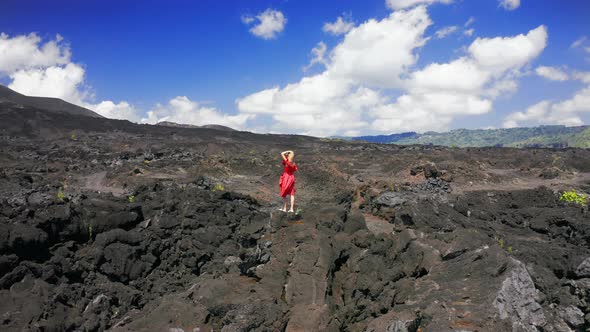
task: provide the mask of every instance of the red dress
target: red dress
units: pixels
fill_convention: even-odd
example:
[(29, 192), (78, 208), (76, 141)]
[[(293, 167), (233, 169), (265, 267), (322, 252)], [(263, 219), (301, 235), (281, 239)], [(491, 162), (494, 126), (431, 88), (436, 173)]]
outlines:
[(283, 160), (282, 164), (284, 165), (284, 173), (281, 175), (279, 183), (280, 189), (280, 197), (284, 197), (288, 195), (295, 195), (295, 177), (294, 172), (298, 170), (297, 165), (293, 164), (287, 160)]

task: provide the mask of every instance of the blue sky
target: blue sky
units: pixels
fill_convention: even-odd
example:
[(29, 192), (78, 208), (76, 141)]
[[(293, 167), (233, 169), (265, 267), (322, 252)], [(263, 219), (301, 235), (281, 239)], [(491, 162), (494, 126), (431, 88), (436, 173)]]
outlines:
[[(590, 65), (590, 2), (582, 0), (560, 1), (522, 0), (503, 7), (499, 0), (425, 0), (227, 1), (223, 0), (185, 1), (23, 1), (3, 0), (0, 4), (0, 33), (0, 82), (26, 94), (56, 96), (96, 110), (107, 116), (146, 122), (162, 120), (200, 124), (215, 122), (258, 132), (304, 133), (313, 135), (374, 134), (397, 132), (549, 124), (590, 124), (590, 105), (586, 104)], [(506, 66), (492, 67), (468, 48), (478, 38), (491, 43), (486, 52), (502, 49), (495, 56), (507, 59)], [(279, 27), (263, 36), (252, 33), (264, 13), (280, 13)], [(426, 87), (412, 78), (421, 72), (427, 81), (435, 74), (433, 64), (452, 64), (440, 84)], [(451, 80), (462, 81), (471, 69), (482, 75), (478, 89), (457, 88)], [(340, 16), (352, 29), (336, 36), (323, 30), (324, 25), (335, 21)], [(321, 61), (305, 71), (312, 58), (311, 52), (322, 41), (327, 48)], [(397, 32), (404, 36), (415, 33), (417, 38), (404, 45), (396, 45), (399, 39), (386, 37)], [(31, 53), (44, 51), (43, 46), (53, 41), (56, 51), (40, 60)], [(530, 50), (515, 49), (538, 33), (542, 40)], [(369, 75), (372, 69), (389, 73), (391, 80)], [(436, 32), (449, 27), (456, 27), (450, 34), (438, 39)], [(492, 96), (494, 88), (507, 81), (509, 86)], [(438, 103), (454, 103), (452, 108), (440, 108)], [(372, 37), (384, 43), (371, 48)], [(61, 72), (67, 72), (67, 82), (60, 82)], [(374, 29), (365, 24), (369, 20), (376, 22)], [(409, 56), (414, 59), (398, 60), (390, 58)], [(357, 52), (382, 52), (373, 56)], [(359, 29), (356, 41), (349, 36)], [(500, 52), (512, 48), (515, 54)], [(519, 35), (526, 39), (508, 40)], [(305, 77), (312, 78), (306, 83), (300, 81)], [(259, 101), (262, 95), (273, 97)], [(425, 18), (430, 22), (420, 26)], [(493, 38), (505, 38), (494, 43)]]

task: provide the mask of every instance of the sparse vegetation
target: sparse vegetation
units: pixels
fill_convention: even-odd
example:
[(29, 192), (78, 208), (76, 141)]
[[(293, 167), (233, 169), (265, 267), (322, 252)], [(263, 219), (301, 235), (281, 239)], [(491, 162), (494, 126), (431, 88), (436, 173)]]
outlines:
[(560, 197), (560, 201), (566, 202), (567, 203), (571, 203), (582, 206), (586, 205), (587, 201), (587, 195), (585, 194), (577, 193), (576, 189), (571, 189), (573, 190), (563, 192)]
[(65, 194), (63, 190), (64, 189), (60, 187), (56, 195), (56, 198), (58, 202), (64, 202), (65, 198)]
[(217, 183), (212, 190), (213, 191), (225, 191), (225, 186), (224, 188), (223, 184)]
[(135, 202), (135, 198), (137, 198), (133, 195), (129, 195), (131, 196), (128, 196), (128, 199), (129, 203), (133, 203)]

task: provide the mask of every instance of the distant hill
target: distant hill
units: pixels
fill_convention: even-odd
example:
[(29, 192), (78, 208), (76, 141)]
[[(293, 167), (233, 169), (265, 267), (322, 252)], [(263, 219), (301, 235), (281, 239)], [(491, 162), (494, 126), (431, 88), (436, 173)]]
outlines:
[(29, 107), (55, 112), (65, 113), (75, 115), (80, 115), (99, 118), (103, 118), (104, 117), (88, 109), (78, 106), (57, 98), (41, 97), (36, 97), (26, 96), (10, 89), (4, 85), (0, 85), (0, 103), (10, 103), (22, 106), (23, 107)]
[(166, 121), (161, 121), (163, 122), (159, 122), (155, 125), (168, 127), (185, 128), (204, 128), (221, 130), (226, 131), (235, 131), (235, 129), (228, 127), (220, 125), (208, 125), (200, 126), (184, 124), (179, 124), (174, 122)]
[(488, 129), (469, 130), (464, 128), (441, 133), (435, 132), (428, 132), (421, 134), (411, 132), (389, 135), (367, 136), (353, 137), (349, 139), (378, 143), (408, 145), (414, 144), (447, 146), (452, 147), (484, 147), (488, 146), (507, 147), (543, 147), (562, 148), (569, 147), (590, 148), (590, 126), (567, 127), (563, 126), (541, 126), (530, 128)]

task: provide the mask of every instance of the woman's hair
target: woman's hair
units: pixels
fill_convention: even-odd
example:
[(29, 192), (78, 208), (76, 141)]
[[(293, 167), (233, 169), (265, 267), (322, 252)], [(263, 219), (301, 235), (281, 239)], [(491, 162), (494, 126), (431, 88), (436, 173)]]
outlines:
[(294, 151), (293, 153), (288, 152), (287, 154), (287, 158), (288, 158), (290, 162), (293, 162), (295, 154), (294, 155)]

